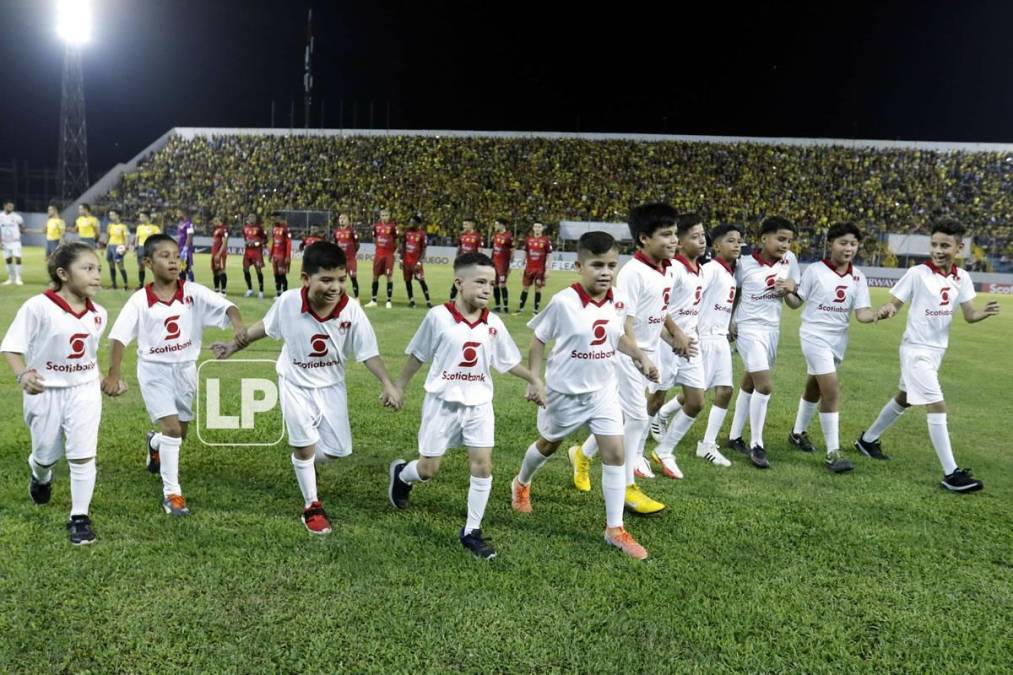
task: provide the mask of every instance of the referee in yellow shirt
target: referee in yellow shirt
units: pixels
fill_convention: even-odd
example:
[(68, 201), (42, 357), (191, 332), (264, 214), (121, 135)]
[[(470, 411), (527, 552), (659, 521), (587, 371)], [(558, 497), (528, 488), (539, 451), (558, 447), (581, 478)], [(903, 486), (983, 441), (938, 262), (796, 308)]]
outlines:
[(120, 222), (119, 213), (115, 210), (110, 210), (106, 233), (106, 256), (111, 276), (113, 290), (117, 289), (116, 269), (118, 266), (123, 282), (124, 290), (129, 290), (128, 279), (124, 262), (126, 247), (130, 235), (128, 226)]
[(59, 216), (59, 212), (56, 206), (52, 205), (48, 207), (48, 218), (46, 224), (46, 254), (48, 259), (59, 245), (63, 243), (63, 238), (66, 228), (65, 223)]
[(145, 268), (143, 262), (144, 253), (143, 251), (145, 242), (152, 234), (158, 234), (162, 231), (159, 226), (151, 223), (150, 214), (146, 211), (140, 211), (138, 214), (138, 219), (135, 231), (135, 237), (133, 245), (137, 259), (139, 284), (138, 282), (138, 289), (143, 287), (145, 279)]
[(81, 204), (79, 207), (79, 217), (76, 219), (74, 231), (76, 231), (81, 241), (95, 248), (97, 243), (98, 232), (100, 225), (98, 219), (92, 215), (90, 204)]

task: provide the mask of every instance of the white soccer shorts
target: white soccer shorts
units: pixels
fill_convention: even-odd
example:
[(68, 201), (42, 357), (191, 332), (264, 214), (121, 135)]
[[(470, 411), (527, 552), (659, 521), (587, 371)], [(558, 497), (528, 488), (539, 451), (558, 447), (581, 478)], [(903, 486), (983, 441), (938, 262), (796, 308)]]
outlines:
[(938, 378), (938, 373), (945, 351), (920, 347), (901, 345), (900, 350), (900, 356), (901, 374), (899, 386), (900, 390), (906, 392), (907, 402), (913, 405), (923, 405), (944, 401), (943, 393)]
[(623, 435), (623, 421), (618, 394), (614, 382), (610, 382), (607, 386), (597, 391), (584, 394), (568, 394), (548, 389), (546, 406), (537, 410), (537, 429), (542, 438), (549, 441), (561, 441), (584, 425), (588, 426), (591, 433), (596, 435), (619, 436)]
[[(619, 402), (622, 411), (627, 419), (648, 420), (645, 390), (649, 381), (636, 367), (632, 359), (623, 353), (615, 356), (615, 369), (618, 387)], [(645, 354), (657, 365), (657, 353), (644, 350)]]
[(314, 444), (324, 453), (333, 457), (345, 457), (352, 453), (352, 441), (347, 402), (347, 393), (344, 384), (318, 388), (299, 387), (280, 375), (279, 383), (281, 406), (290, 446), (303, 448)]
[(835, 373), (843, 358), (846, 345), (846, 336), (843, 342), (843, 349), (839, 341), (831, 340), (824, 337), (810, 334), (800, 335), (801, 349), (806, 362), (808, 375), (818, 375)]
[(153, 362), (139, 359), (137, 366), (138, 383), (144, 403), (150, 418), (153, 422), (175, 414), (181, 422), (190, 422), (193, 418), (192, 404), (196, 388), (196, 362), (170, 363)]
[(703, 366), (703, 378), (704, 384), (703, 388), (708, 390), (717, 387), (733, 387), (733, 366), (730, 345), (726, 337), (720, 336), (713, 338), (704, 338), (699, 342), (700, 356)]
[(749, 373), (773, 370), (776, 358), (779, 336), (779, 330), (744, 330), (740, 329), (736, 339), (738, 351), (743, 362), (745, 371)]
[(651, 355), (652, 360), (656, 358), (655, 364), (658, 369), (659, 379), (657, 383), (646, 379), (646, 385), (647, 389), (650, 393), (654, 393), (658, 391), (666, 391), (674, 387), (676, 383), (675, 378), (678, 367), (676, 360), (676, 356), (669, 345), (661, 340), (658, 351)]
[(2, 244), (3, 250), (3, 258), (18, 258), (22, 257), (22, 242), (7, 242)]
[(419, 454), (426, 457), (442, 457), (448, 449), (459, 447), (478, 448), (493, 448), (495, 441), (495, 423), (494, 410), (491, 402), (473, 406), (457, 403), (448, 402), (439, 397), (427, 393), (424, 400), (422, 414), (422, 422), (418, 434)]
[(69, 460), (88, 459), (96, 456), (98, 431), (101, 416), (102, 396), (99, 381), (94, 381), (72, 387), (50, 388), (37, 395), (23, 395), (23, 416), (31, 436), (32, 453), (38, 463), (46, 466), (54, 464), (64, 455)]

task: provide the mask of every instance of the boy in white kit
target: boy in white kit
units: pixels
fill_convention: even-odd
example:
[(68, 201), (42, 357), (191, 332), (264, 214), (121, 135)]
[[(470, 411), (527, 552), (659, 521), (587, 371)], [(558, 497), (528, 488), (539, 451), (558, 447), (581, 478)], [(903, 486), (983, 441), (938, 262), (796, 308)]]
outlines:
[(858, 438), (854, 446), (864, 454), (877, 459), (888, 459), (882, 452), (879, 437), (912, 405), (925, 405), (930, 438), (944, 472), (942, 487), (955, 492), (973, 492), (983, 488), (983, 483), (973, 478), (970, 469), (960, 469), (954, 459), (948, 432), (946, 407), (938, 376), (938, 371), (947, 347), (950, 325), (958, 304), (967, 323), (976, 323), (999, 313), (999, 302), (991, 301), (980, 311), (972, 303), (975, 296), (972, 280), (966, 271), (956, 267), (953, 262), (961, 250), (966, 229), (956, 221), (943, 221), (932, 226), (930, 244), (930, 261), (910, 268), (891, 290), (891, 301), (879, 309), (880, 316), (891, 317), (905, 302), (911, 304), (900, 348), (901, 373), (899, 391), (884, 407), (873, 425)]
[[(302, 259), (301, 288), (284, 291), (263, 319), (247, 329), (247, 341), (251, 343), (266, 336), (285, 342), (276, 364), (283, 416), (292, 451), (291, 460), (304, 502), (301, 520), (310, 533), (322, 535), (332, 532), (330, 522), (318, 496), (315, 465), (351, 455), (352, 449), (345, 378), (345, 364), (349, 358), (362, 363), (383, 385), (381, 402), (396, 409), (400, 408), (400, 398), (380, 357), (375, 333), (363, 309), (343, 291), (348, 269), (344, 251), (336, 244), (320, 240), (306, 248)], [(236, 341), (216, 344), (211, 347), (219, 359), (227, 358), (242, 348)]]
[(23, 220), (19, 213), (14, 212), (14, 203), (7, 199), (3, 205), (3, 210), (0, 214), (0, 245), (2, 245), (4, 258), (7, 265), (8, 277), (1, 285), (8, 285), (12, 284), (23, 285), (21, 272), (22, 266), (22, 241)]
[[(23, 415), (31, 435), (29, 495), (35, 503), (41, 505), (50, 502), (53, 475), (52, 468), (62, 455), (67, 458), (70, 476), (71, 511), (67, 526), (70, 542), (75, 545), (92, 544), (96, 538), (91, 526), (89, 508), (95, 485), (98, 430), (102, 406), (97, 355), (99, 341), (107, 322), (107, 311), (90, 300), (101, 288), (100, 262), (92, 248), (77, 242), (57, 247), (47, 263), (53, 288), (29, 299), (19, 309), (0, 346), (23, 392)], [(115, 391), (116, 396), (126, 388)]]
[[(750, 256), (741, 259), (736, 267), (736, 278), (739, 290), (736, 299), (736, 308), (730, 332), (737, 342), (737, 348), (745, 370), (737, 400), (728, 445), (742, 454), (748, 454), (753, 464), (760, 469), (769, 467), (763, 439), (763, 433), (767, 409), (773, 386), (772, 377), (779, 337), (782, 302), (795, 310), (802, 302), (795, 293), (800, 277), (800, 270), (796, 259), (790, 248), (795, 232), (795, 226), (785, 218), (774, 216), (765, 219), (761, 226), (761, 243)], [(750, 424), (751, 442), (749, 448), (743, 443), (742, 434), (747, 418)]]
[(454, 264), (456, 300), (430, 310), (405, 350), (408, 358), (396, 385), (401, 393), (424, 362), (432, 361), (425, 384), (426, 392), (418, 438), (420, 458), (409, 462), (399, 458), (390, 463), (388, 497), (394, 507), (406, 510), (413, 485), (435, 477), (446, 450), (463, 445), (468, 448), (471, 479), (468, 494), (467, 521), (459, 536), (462, 545), (480, 558), (491, 560), (497, 553), (483, 538), (481, 523), (491, 489), (491, 455), (494, 444), (495, 425), (491, 368), (512, 374), (528, 382), (526, 398), (543, 406), (545, 401), (544, 386), (539, 377), (521, 364), (521, 356), (501, 319), (486, 308), (497, 278), (492, 260), (483, 253), (471, 252), (457, 257)]
[(614, 237), (604, 232), (587, 232), (579, 238), (575, 266), (581, 280), (552, 297), (547, 307), (527, 324), (534, 332), (529, 352), (529, 370), (540, 373), (546, 343), (555, 341), (546, 366), (547, 397), (546, 406), (538, 410), (537, 426), (540, 437), (528, 447), (517, 476), (511, 484), (511, 505), (518, 512), (531, 512), (530, 485), (535, 473), (559, 447), (567, 435), (587, 425), (597, 440), (602, 456), (602, 484), (606, 510), (605, 541), (637, 559), (647, 559), (648, 553), (623, 527), (625, 480), (622, 415), (616, 386), (614, 362), (617, 352), (628, 355), (640, 371), (650, 379), (657, 379), (657, 370), (632, 338), (632, 319), (625, 318), (626, 302), (622, 295), (610, 288), (619, 262)]
[(153, 281), (131, 295), (118, 316), (110, 332), (111, 350), (110, 367), (101, 387), (108, 395), (122, 387), (121, 366), (125, 347), (133, 340), (137, 340), (137, 370), (138, 384), (150, 419), (159, 424), (159, 433), (148, 432), (146, 446), (147, 468), (152, 473), (160, 473), (163, 483), (163, 510), (177, 517), (190, 515), (179, 484), (179, 466), (180, 448), (186, 437), (189, 421), (193, 418), (192, 401), (196, 387), (196, 361), (201, 349), (201, 334), (205, 326), (227, 327), (231, 322), (237, 342), (246, 345), (245, 331), (238, 309), (223, 297), (199, 284), (178, 279), (181, 266), (177, 242), (166, 233), (149, 236), (144, 245), (144, 263), (152, 270)]
[(831, 472), (840, 473), (852, 470), (854, 465), (839, 451), (839, 385), (836, 370), (844, 357), (848, 340), (849, 320), (852, 309), (859, 323), (871, 323), (878, 318), (872, 309), (866, 276), (851, 263), (862, 239), (861, 231), (852, 222), (832, 225), (827, 234), (829, 257), (806, 268), (796, 294), (805, 302), (801, 318), (800, 341), (808, 375), (793, 429), (788, 438), (790, 444), (806, 452), (814, 452), (815, 448), (809, 439), (806, 430), (818, 405), (820, 422), (826, 446), (826, 466)]

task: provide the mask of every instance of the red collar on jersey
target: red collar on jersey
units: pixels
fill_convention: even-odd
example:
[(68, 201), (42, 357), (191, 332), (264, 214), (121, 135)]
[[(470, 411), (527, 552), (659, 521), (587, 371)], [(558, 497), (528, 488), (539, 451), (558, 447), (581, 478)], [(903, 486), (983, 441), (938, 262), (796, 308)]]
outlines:
[(96, 311), (94, 305), (89, 298), (85, 298), (85, 309), (80, 312), (75, 312), (70, 306), (65, 299), (52, 289), (47, 289), (44, 293), (45, 296), (64, 311), (79, 319), (83, 317), (88, 311)]
[(153, 283), (148, 283), (145, 287), (147, 302), (149, 308), (158, 303), (169, 305), (176, 301), (183, 303), (184, 299), (184, 282), (181, 280), (177, 280), (177, 286), (174, 296), (168, 301), (164, 301), (158, 298), (153, 289)]
[(455, 302), (448, 302), (443, 305), (450, 313), (457, 323), (464, 323), (470, 327), (468, 328), (474, 328), (482, 323), (486, 323), (489, 315), (489, 310), (485, 307), (481, 312), (478, 319), (473, 322), (466, 320), (457, 308)]
[(777, 260), (773, 262), (769, 262), (765, 259), (762, 256), (758, 250), (754, 250), (751, 255), (759, 264), (766, 266), (772, 266), (776, 264), (787, 262), (784, 258)]
[(830, 259), (823, 259), (822, 262), (833, 272), (842, 278), (849, 276), (853, 274), (853, 265), (849, 262), (847, 270), (843, 273), (839, 273), (834, 265)]
[(582, 307), (586, 307), (589, 303), (599, 307), (603, 306), (607, 302), (613, 302), (614, 297), (611, 287), (602, 298), (601, 300), (594, 300), (587, 292), (579, 282), (575, 282), (570, 287), (576, 292), (582, 303)]
[(719, 263), (728, 273), (734, 276), (734, 271), (732, 267), (725, 261), (721, 258), (716, 256), (710, 259), (712, 260), (710, 261)]
[(657, 265), (640, 250), (637, 250), (634, 254), (633, 258), (643, 263), (658, 272), (664, 274), (666, 269), (671, 265), (671, 260), (667, 259), (663, 259)]
[[(680, 255), (675, 256), (675, 261), (676, 260), (683, 264), (689, 272), (696, 275), (700, 275), (700, 267), (699, 262), (691, 263), (684, 255), (678, 254)], [(695, 270), (692, 265), (692, 264), (696, 265)]]
[(939, 274), (945, 277), (949, 276), (953, 276), (955, 280), (959, 280), (959, 276), (958, 269), (955, 264), (952, 264), (950, 269), (947, 273), (937, 267), (929, 260), (924, 263), (932, 270), (933, 273)]
[(338, 317), (349, 301), (347, 293), (343, 293), (330, 314), (326, 316), (320, 316), (311, 307), (308, 296), (308, 288), (304, 286), (301, 290), (301, 297), (302, 301), (301, 308), (301, 313), (309, 313), (313, 318), (322, 323)]

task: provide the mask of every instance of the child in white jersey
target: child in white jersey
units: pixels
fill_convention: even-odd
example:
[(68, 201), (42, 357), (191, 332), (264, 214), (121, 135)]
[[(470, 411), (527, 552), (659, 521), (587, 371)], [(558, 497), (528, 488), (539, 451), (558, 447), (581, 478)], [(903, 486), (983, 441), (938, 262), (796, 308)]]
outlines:
[(947, 426), (947, 411), (938, 377), (938, 371), (947, 347), (951, 321), (958, 305), (967, 323), (976, 323), (999, 313), (999, 302), (990, 300), (983, 309), (975, 309), (973, 302), (975, 292), (969, 274), (955, 266), (954, 260), (963, 248), (966, 229), (959, 223), (949, 220), (932, 225), (930, 242), (930, 261), (910, 268), (891, 290), (891, 301), (879, 309), (880, 316), (891, 317), (905, 303), (911, 304), (900, 348), (901, 377), (898, 393), (884, 407), (871, 427), (860, 435), (854, 446), (864, 454), (877, 459), (888, 459), (882, 451), (879, 438), (912, 405), (926, 405), (929, 435), (944, 473), (942, 487), (955, 492), (973, 492), (983, 488), (983, 483), (973, 478), (970, 469), (959, 469), (954, 458)]
[[(101, 272), (98, 257), (90, 246), (77, 242), (59, 246), (49, 258), (48, 269), (53, 288), (26, 301), (18, 311), (4, 338), (0, 347), (22, 390), (24, 420), (30, 431), (32, 449), (27, 461), (31, 470), (29, 493), (36, 505), (50, 502), (53, 475), (52, 467), (63, 455), (69, 464), (71, 504), (70, 518), (67, 524), (70, 542), (75, 545), (91, 544), (95, 539), (88, 512), (95, 485), (98, 430), (102, 406), (97, 355), (99, 341), (107, 322), (106, 310), (91, 300), (101, 288)], [(126, 388), (121, 387), (111, 394), (120, 395)]]
[(398, 458), (389, 465), (388, 498), (397, 509), (407, 509), (412, 486), (436, 476), (446, 450), (464, 445), (468, 448), (471, 479), (468, 494), (467, 521), (459, 536), (462, 545), (480, 558), (491, 559), (496, 555), (495, 549), (482, 537), (481, 524), (491, 488), (491, 458), (495, 432), (492, 369), (512, 374), (528, 382), (526, 398), (544, 406), (544, 386), (539, 377), (521, 364), (521, 356), (501, 319), (487, 308), (496, 277), (492, 260), (483, 253), (471, 252), (457, 257), (454, 264), (456, 299), (429, 311), (406, 349), (408, 358), (396, 385), (401, 393), (424, 362), (432, 361), (425, 384), (426, 392), (418, 438), (420, 458), (409, 462)]

